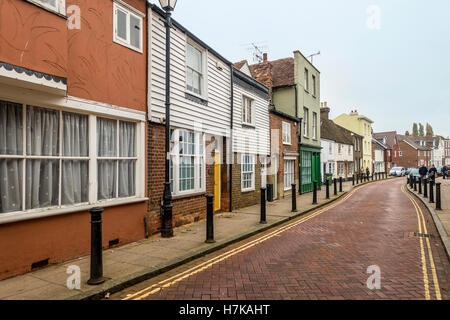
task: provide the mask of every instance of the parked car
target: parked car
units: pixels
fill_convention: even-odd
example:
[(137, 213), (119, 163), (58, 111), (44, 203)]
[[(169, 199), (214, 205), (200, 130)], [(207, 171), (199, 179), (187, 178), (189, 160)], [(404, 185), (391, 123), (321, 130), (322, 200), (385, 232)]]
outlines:
[(405, 176), (405, 173), (406, 171), (404, 167), (396, 167), (392, 168), (390, 172), (390, 176), (399, 176), (397, 177)]
[(409, 178), (414, 180), (419, 181), (421, 177), (419, 173), (419, 169), (411, 169), (411, 170), (409, 174)]

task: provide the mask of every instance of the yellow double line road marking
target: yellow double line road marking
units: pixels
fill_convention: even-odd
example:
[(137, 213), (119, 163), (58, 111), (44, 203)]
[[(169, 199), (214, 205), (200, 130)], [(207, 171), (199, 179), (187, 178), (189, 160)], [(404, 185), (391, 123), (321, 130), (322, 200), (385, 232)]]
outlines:
[(205, 270), (220, 262), (225, 260), (243, 251), (247, 250), (272, 238), (305, 222), (321, 214), (334, 208), (347, 200), (357, 191), (364, 187), (365, 186), (358, 187), (349, 192), (345, 197), (338, 201), (308, 215), (298, 220), (281, 227), (261, 237), (232, 250), (226, 252), (205, 262), (169, 278), (142, 290), (123, 299), (124, 300), (142, 300), (149, 296), (157, 293), (164, 289), (169, 287), (181, 281)]
[[(417, 203), (415, 199), (406, 191), (405, 186), (402, 186), (402, 192), (409, 198), (413, 205), (415, 209), (417, 215), (419, 230), (419, 234), (428, 234), (428, 232), (424, 216), (422, 211), (420, 207)], [(427, 246), (428, 256), (430, 263), (435, 290), (436, 300), (442, 300), (439, 284), (430, 242), (429, 238), (426, 238), (426, 242)], [(431, 299), (429, 286), (429, 281), (427, 267), (427, 263), (423, 240), (424, 239), (420, 238), (421, 255), (422, 265), (422, 269), (424, 281), (425, 296), (427, 301)]]

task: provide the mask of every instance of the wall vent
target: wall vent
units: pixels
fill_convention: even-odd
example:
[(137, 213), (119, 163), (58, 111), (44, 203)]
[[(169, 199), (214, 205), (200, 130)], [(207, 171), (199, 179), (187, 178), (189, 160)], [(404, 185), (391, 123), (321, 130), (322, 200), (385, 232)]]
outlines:
[(116, 239), (109, 241), (109, 248), (111, 248), (119, 244), (120, 242), (120, 240), (119, 239)]
[(45, 260), (40, 261), (33, 263), (32, 262), (31, 269), (32, 270), (33, 270), (37, 269), (42, 268), (49, 265), (49, 259), (45, 259)]

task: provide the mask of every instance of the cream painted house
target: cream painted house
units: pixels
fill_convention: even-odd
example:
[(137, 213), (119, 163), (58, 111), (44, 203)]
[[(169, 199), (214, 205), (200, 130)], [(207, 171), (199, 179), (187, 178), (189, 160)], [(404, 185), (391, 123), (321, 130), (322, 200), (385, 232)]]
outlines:
[(337, 124), (359, 135), (363, 136), (362, 149), (363, 153), (360, 166), (366, 170), (368, 167), (371, 174), (373, 169), (372, 166), (372, 125), (374, 122), (364, 115), (360, 115), (356, 110), (348, 114), (343, 114), (332, 120)]

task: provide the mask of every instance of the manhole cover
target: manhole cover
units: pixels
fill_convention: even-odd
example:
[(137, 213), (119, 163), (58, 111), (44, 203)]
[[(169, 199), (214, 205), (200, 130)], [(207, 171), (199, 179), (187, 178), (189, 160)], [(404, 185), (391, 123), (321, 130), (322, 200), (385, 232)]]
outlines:
[(414, 233), (415, 238), (416, 237), (423, 238), (430, 238), (434, 237), (430, 234)]

